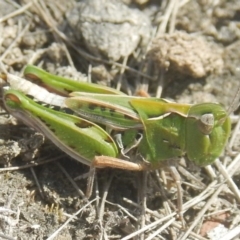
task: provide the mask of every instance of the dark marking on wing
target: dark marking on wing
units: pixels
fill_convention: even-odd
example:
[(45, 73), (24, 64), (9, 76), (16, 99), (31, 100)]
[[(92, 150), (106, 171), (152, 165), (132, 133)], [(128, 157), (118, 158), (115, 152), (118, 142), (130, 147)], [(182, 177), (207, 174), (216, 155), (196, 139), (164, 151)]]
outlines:
[(92, 126), (92, 125), (87, 122), (83, 121), (82, 122), (78, 122), (74, 123), (77, 127), (82, 128), (88, 128)]
[(94, 104), (89, 104), (88, 108), (91, 110), (95, 110), (98, 106)]
[(114, 116), (115, 110), (116, 109), (110, 109), (110, 115), (113, 116)]
[(133, 118), (129, 116), (124, 114), (123, 117), (126, 119), (130, 119), (131, 120)]
[(101, 111), (104, 111), (102, 112), (106, 111), (106, 107), (102, 106), (100, 107)]
[(73, 92), (74, 91), (64, 88), (63, 90), (68, 93), (69, 93), (69, 94)]

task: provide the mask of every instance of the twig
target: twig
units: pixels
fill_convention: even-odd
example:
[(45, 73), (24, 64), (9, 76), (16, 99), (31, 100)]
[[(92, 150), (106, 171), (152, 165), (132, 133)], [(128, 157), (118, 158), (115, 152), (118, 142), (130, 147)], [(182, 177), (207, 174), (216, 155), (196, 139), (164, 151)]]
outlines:
[(10, 18), (12, 18), (23, 13), (33, 5), (34, 1), (35, 1), (37, 0), (33, 0), (31, 1), (17, 10), (13, 12), (12, 12), (5, 16), (1, 18), (0, 19), (0, 23), (1, 23), (9, 19)]
[(81, 213), (84, 209), (90, 205), (95, 201), (97, 200), (95, 199), (91, 200), (93, 201), (88, 202), (85, 206), (80, 209), (74, 214), (59, 228), (48, 238), (46, 239), (48, 240), (52, 240), (61, 232), (63, 228), (67, 226), (72, 220), (74, 220), (77, 215)]

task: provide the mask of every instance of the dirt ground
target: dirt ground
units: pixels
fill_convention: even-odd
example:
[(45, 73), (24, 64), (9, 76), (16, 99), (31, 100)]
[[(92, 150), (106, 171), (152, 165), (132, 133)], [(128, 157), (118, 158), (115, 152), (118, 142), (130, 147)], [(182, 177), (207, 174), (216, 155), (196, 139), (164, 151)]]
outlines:
[(183, 220), (179, 219), (177, 201), (179, 197), (176, 183), (167, 167), (162, 169), (150, 172), (135, 172), (112, 169), (97, 170), (92, 197), (88, 200), (85, 195), (89, 167), (72, 159), (55, 146), (41, 134), (24, 125), (2, 109), (0, 119), (0, 239), (125, 239), (200, 239), (240, 239), (240, 194), (239, 190), (240, 178), (238, 109), (233, 113), (240, 98), (236, 94), (239, 88), (240, 30), (240, 0), (209, 1), (205, 0), (171, 0), (167, 1), (141, 0), (100, 0), (82, 1), (0, 0), (0, 70), (21, 76), (26, 63), (36, 65), (52, 73), (82, 81), (90, 81), (116, 88), (130, 95), (147, 93), (151, 96), (163, 97), (181, 103), (219, 102), (231, 113), (232, 133), (226, 150), (212, 166), (198, 167), (185, 157), (178, 160), (177, 170), (181, 176), (183, 205)]

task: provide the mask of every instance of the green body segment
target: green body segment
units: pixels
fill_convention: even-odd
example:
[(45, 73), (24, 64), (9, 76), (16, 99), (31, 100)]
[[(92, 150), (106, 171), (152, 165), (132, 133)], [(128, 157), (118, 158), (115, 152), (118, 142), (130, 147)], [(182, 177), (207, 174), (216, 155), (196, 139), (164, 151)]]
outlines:
[[(114, 129), (122, 128), (126, 133), (130, 129), (143, 129), (143, 138), (138, 147), (139, 153), (154, 166), (156, 166), (163, 161), (169, 159), (178, 157), (187, 154), (188, 158), (193, 161), (198, 165), (206, 165), (212, 163), (222, 152), (230, 134), (230, 120), (225, 110), (219, 104), (207, 103), (194, 105), (173, 103), (163, 99), (151, 98), (144, 98), (128, 96), (121, 96), (94, 94), (88, 94), (75, 92), (70, 95), (76, 96), (66, 99), (66, 105), (75, 112), (81, 116), (88, 118), (92, 121), (110, 126)], [(201, 117), (210, 114), (213, 121), (211, 126), (205, 126), (201, 119)], [(127, 145), (128, 138), (123, 139), (123, 146)], [(203, 129), (206, 127), (209, 128), (207, 132)]]
[[(158, 167), (163, 161), (185, 155), (186, 154), (190, 160), (194, 162), (198, 165), (207, 165), (212, 163), (222, 152), (230, 134), (231, 128), (230, 119), (221, 105), (212, 103), (197, 104), (195, 105), (172, 103), (163, 99), (153, 98), (144, 98), (127, 96), (120, 92), (110, 88), (99, 86), (95, 84), (77, 82), (73, 80), (55, 76), (48, 73), (34, 66), (27, 66), (24, 74), (42, 86), (61, 94), (69, 96), (65, 100), (65, 105), (76, 113), (79, 117), (50, 109), (38, 104), (19, 92), (12, 90), (5, 91), (4, 96), (4, 101), (7, 109), (16, 117), (44, 134), (55, 144), (72, 157), (90, 166), (95, 156), (103, 155), (111, 157), (118, 157), (119, 151), (114, 141), (108, 133), (102, 128), (95, 124), (96, 123), (112, 129), (112, 133), (116, 132), (122, 135), (120, 142), (124, 149), (132, 146), (138, 139), (138, 133), (142, 134), (141, 142), (137, 146), (137, 152), (154, 168)], [(120, 147), (122, 152), (125, 150)]]
[(23, 122), (41, 132), (61, 149), (77, 160), (85, 164), (90, 165), (95, 156), (105, 155), (115, 157), (118, 155), (118, 150), (113, 139), (112, 139), (110, 135), (97, 125), (79, 117), (56, 111), (38, 104), (19, 92), (14, 90), (9, 90), (4, 92), (4, 100), (6, 107), (13, 116), (20, 118)]
[[(143, 128), (142, 121), (140, 120), (138, 111), (132, 106), (132, 101), (139, 101), (143, 103), (143, 105), (147, 106), (146, 110), (150, 115), (160, 116), (160, 114), (164, 114), (172, 110), (183, 113), (187, 112), (190, 105), (183, 105), (169, 102), (163, 99), (155, 98), (147, 98), (128, 96), (125, 95), (121, 96), (115, 95), (93, 94), (78, 92), (71, 93), (69, 98), (66, 98), (65, 102), (66, 106), (75, 112), (76, 114), (86, 118), (94, 122), (103, 124), (111, 127), (114, 129), (127, 129), (132, 128), (141, 129)], [(154, 107), (154, 104), (157, 104), (157, 108)]]
[(72, 97), (66, 98), (65, 102), (66, 106), (72, 110), (78, 115), (96, 123), (103, 124), (112, 128), (117, 129), (142, 128), (142, 124), (140, 119), (138, 115), (129, 103), (129, 99), (132, 99), (128, 96), (111, 95), (97, 94), (87, 94), (78, 92), (78, 93), (74, 92)]
[[(228, 139), (230, 134), (231, 126), (230, 119), (223, 107), (218, 104), (208, 103), (194, 105), (174, 104), (169, 104), (168, 107), (161, 103), (157, 103), (157, 102), (150, 104), (151, 100), (147, 101), (139, 99), (131, 99), (131, 104), (138, 113), (144, 126), (144, 133), (143, 140), (140, 144), (139, 151), (144, 158), (153, 164), (153, 166), (157, 166), (161, 161), (177, 157), (182, 156), (186, 153), (189, 159), (197, 164), (202, 166), (210, 164), (221, 154)], [(213, 122), (206, 132), (205, 125), (200, 118), (206, 114), (211, 114)]]
[(132, 99), (131, 104), (138, 113), (141, 119), (144, 126), (143, 139), (139, 146), (139, 151), (142, 156), (154, 166), (160, 165), (162, 161), (184, 155), (185, 153), (186, 140), (185, 135), (185, 125), (186, 115), (191, 105), (181, 105), (173, 103), (161, 102), (151, 102), (151, 98), (146, 101), (140, 99)]
[(47, 89), (51, 92), (54, 92), (60, 94), (64, 96), (67, 96), (72, 92), (76, 91), (93, 93), (110, 94), (125, 95), (125, 94), (112, 88), (107, 87), (92, 83), (81, 82), (66, 78), (54, 75), (47, 72), (35, 66), (31, 65), (27, 65), (25, 69), (24, 70), (24, 76), (29, 80)]

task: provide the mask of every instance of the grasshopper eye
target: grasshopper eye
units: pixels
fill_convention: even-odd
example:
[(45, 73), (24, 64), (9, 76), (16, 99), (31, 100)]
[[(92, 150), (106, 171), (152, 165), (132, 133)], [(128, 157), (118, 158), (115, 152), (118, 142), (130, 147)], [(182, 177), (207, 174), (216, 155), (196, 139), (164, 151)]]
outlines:
[(198, 125), (200, 130), (203, 134), (208, 135), (211, 133), (214, 126), (214, 115), (212, 113), (209, 113), (205, 114), (201, 115), (201, 116), (199, 120)]

